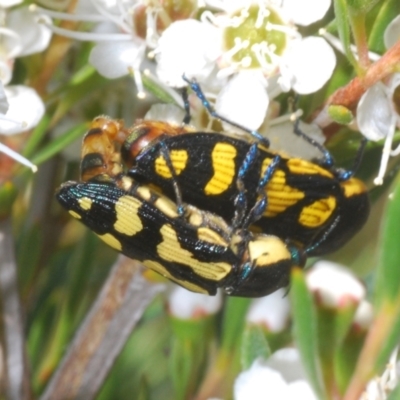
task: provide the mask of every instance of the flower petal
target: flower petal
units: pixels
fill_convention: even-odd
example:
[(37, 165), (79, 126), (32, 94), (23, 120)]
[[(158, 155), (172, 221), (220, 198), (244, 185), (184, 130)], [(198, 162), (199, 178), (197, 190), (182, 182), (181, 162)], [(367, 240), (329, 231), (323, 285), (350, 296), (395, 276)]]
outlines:
[(265, 326), (268, 331), (273, 332), (280, 332), (287, 326), (290, 309), (290, 305), (288, 297), (285, 297), (285, 289), (279, 289), (279, 290), (267, 296), (253, 300), (246, 318), (247, 322), (254, 324)]
[(219, 311), (222, 305), (222, 296), (219, 291), (216, 296), (210, 296), (197, 293), (191, 292), (181, 287), (175, 287), (169, 297), (169, 311), (174, 316), (181, 319), (191, 319), (202, 318), (208, 315), (213, 314)]
[[(304, 39), (295, 41), (285, 53), (282, 60), (283, 66), (281, 73), (284, 80), (290, 79), (293, 89), (300, 94), (307, 94), (312, 93), (318, 90), (328, 81), (331, 76), (336, 64), (336, 57), (333, 50), (323, 38), (317, 37), (308, 37)], [(291, 75), (287, 78), (285, 75), (289, 73)]]
[(186, 20), (178, 21), (171, 24), (163, 33), (159, 40), (156, 51), (157, 67), (157, 75), (166, 85), (177, 87), (182, 87), (187, 84), (182, 80), (183, 73), (189, 78), (196, 78), (201, 82), (210, 74), (215, 67), (215, 62), (221, 51), (221, 41), (219, 32), (214, 26), (191, 19)]
[(128, 74), (131, 69), (138, 68), (144, 56), (145, 48), (145, 42), (138, 38), (134, 38), (130, 41), (108, 42), (98, 43), (92, 50), (89, 57), (89, 61), (98, 71), (102, 75), (110, 79), (114, 79)]
[(398, 42), (400, 39), (400, 15), (399, 15), (391, 21), (386, 28), (384, 34), (384, 42), (386, 49), (388, 49)]
[[(13, 10), (7, 15), (7, 23), (9, 28), (15, 31), (19, 34), (22, 48), (18, 56), (24, 56), (40, 52), (46, 49), (49, 44), (52, 34), (49, 28), (43, 23), (37, 22), (37, 16), (30, 11), (28, 7), (24, 7)], [(51, 19), (45, 15), (41, 15), (40, 18), (45, 19), (47, 24), (51, 24)]]
[[(217, 98), (215, 106), (217, 112), (223, 116), (245, 127), (253, 130), (259, 128), (265, 118), (267, 109), (269, 104), (269, 100), (265, 86), (265, 81), (262, 76), (260, 71), (241, 71), (232, 78), (226, 86), (222, 89)], [(224, 126), (227, 130), (232, 130), (232, 127), (225, 123)]]
[(8, 8), (16, 5), (22, 3), (22, 0), (0, 0), (0, 7), (3, 8)]
[(372, 304), (370, 303), (366, 300), (362, 300), (359, 305), (354, 316), (354, 319), (353, 324), (357, 326), (360, 330), (365, 331), (369, 330), (368, 329), (371, 325), (373, 321), (374, 315), (374, 310)]
[(6, 135), (11, 135), (26, 131), (31, 129), (37, 125), (45, 112), (45, 107), (41, 99), (36, 92), (36, 91), (28, 87), (21, 85), (17, 85), (13, 86), (9, 86), (4, 89), (9, 103), (9, 110), (5, 116), (11, 120), (18, 121), (22, 124), (17, 124), (14, 122), (4, 120), (0, 120), (0, 133)]
[(8, 103), (4, 87), (2, 83), (0, 81), (0, 114), (6, 114), (9, 108), (9, 103)]
[(292, 382), (306, 379), (306, 375), (300, 356), (299, 352), (297, 348), (281, 348), (272, 354), (265, 364), (269, 367), (281, 373), (286, 382)]
[(324, 306), (336, 308), (346, 306), (350, 303), (359, 303), (365, 296), (365, 288), (353, 274), (342, 266), (333, 262), (322, 260), (324, 261), (318, 261), (309, 271), (306, 278), (307, 284), (311, 291), (314, 291)]
[(302, 380), (303, 381), (296, 381), (292, 383), (289, 384), (288, 397), (292, 399), (298, 399), (317, 400), (317, 398), (310, 385), (306, 381)]
[(2, 84), (6, 85), (10, 82), (12, 78), (13, 66), (13, 62), (12, 60), (8, 60), (4, 58), (0, 55), (0, 80)]
[(377, 141), (386, 137), (391, 130), (394, 130), (395, 121), (395, 117), (386, 87), (382, 83), (378, 82), (367, 90), (361, 98), (357, 108), (357, 124), (360, 131), (367, 139)]
[(299, 25), (306, 26), (323, 18), (328, 10), (331, 4), (331, 0), (284, 0), (282, 6), (284, 10), (294, 23)]
[(266, 366), (261, 361), (256, 360), (249, 369), (239, 374), (234, 384), (234, 400), (264, 400), (268, 398), (270, 400), (282, 400), (287, 398), (285, 394), (288, 390), (288, 386), (280, 373)]

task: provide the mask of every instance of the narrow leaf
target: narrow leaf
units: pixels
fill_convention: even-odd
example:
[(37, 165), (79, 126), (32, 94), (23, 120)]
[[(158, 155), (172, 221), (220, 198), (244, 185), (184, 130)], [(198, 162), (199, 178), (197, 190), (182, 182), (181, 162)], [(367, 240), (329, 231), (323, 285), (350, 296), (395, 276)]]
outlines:
[(49, 159), (65, 148), (67, 146), (78, 138), (83, 136), (88, 127), (88, 123), (82, 123), (72, 129), (68, 130), (65, 134), (51, 141), (48, 145), (43, 148), (32, 158), (32, 162), (37, 165), (41, 164)]
[(318, 398), (323, 399), (327, 398), (324, 387), (320, 362), (318, 355), (317, 317), (311, 295), (307, 288), (303, 272), (297, 268), (292, 273), (292, 282), (290, 294), (292, 307), (294, 324), (293, 329), (294, 337), (298, 348), (306, 371)]
[(350, 30), (348, 14), (348, 10), (346, 0), (334, 0), (334, 8), (336, 19), (337, 27), (340, 39), (343, 45), (346, 56), (350, 62), (354, 67), (357, 67), (357, 63), (351, 51), (350, 46), (351, 45)]
[(380, 252), (376, 274), (375, 301), (377, 308), (381, 307), (385, 302), (392, 303), (396, 301), (400, 290), (400, 256), (399, 235), (400, 207), (400, 185), (398, 180), (394, 190), (390, 195), (382, 227)]
[(266, 359), (270, 356), (271, 352), (270, 348), (266, 339), (265, 334), (261, 327), (256, 325), (247, 326), (243, 334), (241, 350), (241, 364), (242, 370), (248, 369), (257, 358), (262, 358)]

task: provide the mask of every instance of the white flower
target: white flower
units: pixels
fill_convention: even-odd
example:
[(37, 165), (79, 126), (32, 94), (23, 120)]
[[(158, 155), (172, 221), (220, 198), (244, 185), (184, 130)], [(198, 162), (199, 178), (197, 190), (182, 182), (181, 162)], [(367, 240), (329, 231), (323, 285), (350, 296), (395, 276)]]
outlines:
[(22, 3), (22, 0), (0, 0), (0, 7), (3, 8), (8, 8), (16, 5)]
[(304, 370), (301, 363), (298, 351), (295, 349), (281, 349), (275, 353), (266, 361), (256, 360), (249, 369), (241, 373), (237, 378), (234, 385), (234, 400), (291, 400), (296, 398), (304, 400), (317, 400), (309, 384), (305, 379)]
[[(0, 134), (10, 134), (10, 132), (18, 133), (25, 130), (25, 126), (15, 119), (13, 119), (15, 112), (19, 116), (21, 113), (19, 108), (21, 105), (29, 109), (30, 104), (20, 104), (25, 100), (29, 101), (29, 97), (32, 97), (32, 93), (25, 93), (22, 97), (16, 96), (11, 96), (7, 102), (6, 93), (0, 81)], [(32, 169), (33, 173), (37, 171), (37, 167), (24, 157), (18, 153), (1, 143), (0, 144), (0, 151), (22, 164)], [(21, 86), (16, 88), (28, 89), (35, 93), (32, 89)]]
[[(6, 13), (5, 21), (5, 25), (0, 27), (0, 35), (1, 39), (0, 50), (0, 80), (5, 84), (9, 83), (12, 77), (13, 60), (18, 57), (26, 56), (35, 53), (43, 51), (48, 45), (51, 38), (51, 31), (45, 26), (37, 22), (37, 18), (29, 11), (28, 7), (22, 7)], [(47, 17), (48, 23), (50, 21)]]
[(321, 19), (326, 13), (330, 7), (331, 4), (331, 0), (321, 0), (315, 1), (311, 0), (307, 1), (289, 0), (283, 0), (282, 4), (282, 8), (290, 15), (296, 25), (307, 26)]
[(373, 320), (374, 314), (374, 312), (372, 304), (365, 300), (362, 300), (358, 306), (356, 311), (354, 317), (353, 325), (360, 330), (365, 331), (371, 326)]
[(219, 311), (222, 305), (222, 295), (218, 291), (216, 296), (210, 296), (191, 292), (177, 285), (173, 290), (169, 297), (169, 311), (174, 316), (181, 319), (191, 319), (202, 318), (208, 315), (213, 314)]
[[(218, 1), (212, 0), (205, 3), (222, 11), (218, 13), (204, 12), (201, 17), (201, 21), (177, 21), (170, 25), (164, 32), (155, 51), (157, 59), (157, 72), (160, 79), (170, 85), (183, 86), (182, 73), (201, 82), (204, 88), (204, 78), (208, 77), (207, 87), (217, 100), (215, 109), (225, 117), (252, 129), (257, 129), (264, 121), (270, 100), (282, 92), (292, 88), (303, 95), (316, 91), (324, 85), (331, 75), (336, 62), (334, 52), (324, 39), (311, 37), (303, 39), (294, 26), (295, 19), (303, 14), (303, 23), (312, 14), (312, 22), (323, 17), (331, 2), (325, 0), (322, 7), (314, 7), (315, 2), (308, 0), (296, 0), (302, 13), (290, 14), (291, 6), (285, 7), (285, 1)], [(221, 92), (219, 92), (220, 80), (231, 77)]]
[(292, 43), (290, 47), (285, 53), (282, 58), (281, 68), (282, 80), (287, 85), (291, 85), (286, 89), (288, 90), (292, 87), (295, 92), (302, 94), (309, 94), (318, 90), (328, 81), (332, 74), (336, 64), (336, 58), (332, 49), (323, 38), (317, 37), (308, 37)]
[(191, 19), (174, 22), (167, 28), (160, 38), (157, 49), (155, 51), (157, 63), (157, 75), (164, 83), (170, 86), (179, 87), (187, 85), (182, 79), (183, 74), (191, 78), (196, 78), (201, 82), (205, 80), (215, 67), (216, 60), (220, 54), (221, 42), (218, 29), (209, 24), (205, 24), (199, 21)]
[[(9, 11), (1, 10), (4, 14), (3, 24), (0, 28), (1, 43), (0, 46), (0, 78), (1, 82), (0, 101), (0, 134), (5, 135), (14, 135), (31, 129), (36, 126), (44, 114), (45, 108), (41, 99), (38, 95), (35, 90), (23, 85), (3, 86), (10, 82), (12, 77), (14, 58), (25, 56), (42, 51), (48, 46), (51, 36), (51, 31), (45, 26), (37, 22), (37, 18), (29, 11), (27, 7), (22, 7), (17, 9)], [(6, 154), (35, 171), (38, 168), (16, 152), (1, 144), (0, 151)], [(11, 3), (3, 3), (0, 7), (6, 7), (12, 5)]]
[(5, 92), (8, 100), (9, 106), (8, 112), (6, 113), (7, 119), (14, 121), (20, 121), (20, 125), (5, 120), (0, 122), (0, 133), (4, 135), (11, 135), (23, 132), (31, 129), (37, 125), (44, 114), (45, 108), (43, 102), (34, 89), (21, 85), (5, 86)]
[[(387, 83), (378, 82), (367, 90), (361, 98), (357, 107), (357, 124), (360, 131), (366, 138), (373, 141), (377, 141), (385, 138), (380, 168), (377, 176), (373, 182), (377, 185), (382, 185), (390, 155), (391, 157), (400, 154), (400, 146), (392, 151), (392, 143), (396, 127), (400, 128), (400, 119), (398, 99), (398, 93), (400, 89), (400, 74), (395, 72)], [(387, 26), (384, 36), (384, 41), (387, 48), (392, 45), (400, 39), (400, 16), (398, 16)]]
[(307, 284), (310, 290), (315, 293), (316, 297), (320, 300), (323, 305), (328, 307), (337, 308), (347, 306), (350, 304), (358, 304), (365, 296), (365, 288), (355, 276), (351, 272), (340, 265), (329, 261), (318, 261), (313, 267), (309, 269), (306, 278)]
[[(263, 78), (260, 70), (244, 70), (233, 76), (229, 83), (219, 93), (216, 100), (215, 108), (218, 113), (224, 116), (230, 116), (232, 120), (250, 129), (255, 130), (263, 123), (269, 104), (269, 98), (265, 86), (266, 82)], [(242, 98), (244, 93), (251, 95), (251, 101), (246, 101)], [(224, 123), (225, 130), (233, 128)]]
[(279, 290), (267, 296), (253, 300), (246, 317), (247, 322), (250, 323), (264, 326), (269, 332), (280, 332), (287, 326), (289, 318), (290, 308), (290, 303), (288, 298), (284, 289), (279, 289)]
[(397, 98), (396, 94), (400, 87), (400, 74), (392, 74), (391, 79), (387, 85), (379, 82), (368, 89), (360, 99), (357, 109), (357, 124), (360, 131), (367, 139), (377, 141), (385, 138), (380, 168), (377, 176), (373, 182), (377, 185), (382, 185), (390, 155), (395, 156), (400, 153), (400, 147), (392, 151), (392, 143), (396, 127), (400, 127), (400, 116), (397, 110), (397, 105), (395, 102)]
[[(170, 10), (159, 2), (149, 2), (138, 0), (126, 0), (122, 1), (114, 0), (95, 0), (90, 2), (81, 0), (79, 3), (75, 14), (60, 13), (35, 7), (36, 11), (41, 14), (60, 19), (91, 22), (94, 26), (90, 32), (80, 32), (67, 30), (57, 27), (49, 26), (54, 32), (77, 40), (92, 41), (96, 43), (89, 56), (90, 63), (104, 76), (110, 79), (121, 77), (129, 74), (133, 76), (138, 89), (138, 97), (145, 97), (139, 69), (145, 58), (146, 47), (154, 49), (159, 39), (159, 32), (171, 23), (173, 16), (169, 15)], [(183, 18), (186, 14), (194, 13), (195, 5), (193, 10), (184, 3), (180, 10), (178, 5), (174, 5), (173, 11), (179, 18)]]

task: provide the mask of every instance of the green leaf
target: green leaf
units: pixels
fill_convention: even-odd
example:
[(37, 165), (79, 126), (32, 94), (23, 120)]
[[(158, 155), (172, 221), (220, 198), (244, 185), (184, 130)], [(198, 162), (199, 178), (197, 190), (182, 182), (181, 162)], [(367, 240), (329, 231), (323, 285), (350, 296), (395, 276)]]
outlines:
[(164, 85), (164, 86), (146, 74), (142, 74), (142, 78), (144, 87), (156, 97), (164, 103), (171, 103), (180, 106), (180, 102), (177, 101), (177, 98), (172, 95), (172, 89), (170, 89)]
[(18, 193), (17, 189), (13, 183), (9, 181), (3, 183), (0, 187), (0, 217), (1, 219), (9, 217), (11, 215), (12, 207), (16, 198)]
[(334, 0), (334, 8), (336, 19), (337, 27), (340, 39), (343, 45), (346, 56), (351, 64), (356, 68), (358, 64), (353, 55), (350, 47), (351, 43), (350, 30), (349, 22), (348, 9), (346, 0)]
[(37, 147), (46, 134), (48, 129), (51, 118), (49, 114), (45, 114), (39, 123), (35, 128), (32, 133), (29, 137), (27, 142), (24, 147), (23, 155), (27, 158), (30, 158), (31, 156), (37, 148)]
[(366, 13), (372, 9), (380, 0), (347, 0), (347, 4), (349, 9), (352, 13)]
[(365, 334), (360, 334), (360, 332), (351, 332), (345, 339), (342, 345), (338, 350), (335, 355), (335, 371), (334, 369), (335, 376), (335, 380), (339, 390), (340, 394), (343, 395), (345, 391), (348, 386), (353, 373), (357, 364), (358, 359), (365, 339)]
[(250, 304), (251, 299), (238, 298), (234, 297), (228, 297), (226, 301), (224, 317), (223, 322), (223, 327), (222, 348), (225, 352), (229, 354), (235, 348), (239, 345), (241, 337), (240, 334), (244, 328), (245, 315)]
[(46, 146), (40, 150), (35, 155), (32, 159), (32, 162), (37, 165), (41, 164), (49, 159), (55, 155), (62, 150), (71, 143), (80, 137), (82, 137), (88, 128), (88, 123), (82, 123), (69, 130), (61, 136), (53, 140)]
[(388, 0), (382, 4), (378, 14), (374, 17), (372, 28), (369, 37), (368, 43), (371, 50), (382, 53), (385, 51), (385, 48), (383, 40), (384, 36), (384, 32), (389, 23), (393, 20), (394, 16), (400, 15), (400, 2), (397, 0)]
[(317, 321), (316, 312), (311, 295), (307, 288), (303, 272), (299, 268), (295, 268), (292, 273), (290, 297), (292, 306), (293, 318), (294, 323), (293, 328), (294, 337), (302, 358), (303, 364), (308, 375), (310, 381), (319, 399), (326, 399), (327, 397), (323, 382), (321, 366), (319, 358), (318, 349)]
[(175, 400), (183, 400), (192, 398), (200, 382), (205, 369), (206, 351), (206, 343), (200, 342), (196, 342), (189, 340), (183, 340), (176, 338), (173, 342), (170, 363), (170, 370), (175, 389)]
[(395, 190), (391, 193), (384, 218), (381, 232), (380, 251), (377, 270), (376, 269), (375, 304), (378, 309), (385, 303), (393, 304), (398, 298), (400, 291), (400, 256), (399, 233), (400, 209), (400, 181), (397, 179)]
[[(388, 362), (390, 356), (395, 348), (399, 344), (400, 330), (400, 322), (399, 303), (396, 310), (393, 310), (395, 320), (393, 324), (390, 328), (391, 328), (389, 333), (382, 342), (379, 348), (379, 354), (376, 360), (375, 366), (374, 370), (378, 373), (383, 370), (383, 369)], [(386, 311), (381, 310), (382, 313)], [(379, 318), (379, 316), (376, 317)]]
[(242, 338), (241, 355), (241, 362), (242, 370), (248, 369), (257, 358), (262, 358), (267, 359), (271, 355), (271, 351), (267, 341), (263, 330), (260, 326), (256, 325), (250, 325), (246, 327)]
[(57, 106), (52, 115), (52, 124), (60, 120), (68, 112), (81, 101), (89, 96), (89, 95), (98, 92), (99, 94), (104, 87), (116, 84), (110, 80), (103, 77), (96, 72), (92, 67), (88, 68), (85, 66), (75, 74), (71, 81), (69, 81), (67, 86), (60, 88), (59, 91), (53, 93), (49, 101), (58, 100)]

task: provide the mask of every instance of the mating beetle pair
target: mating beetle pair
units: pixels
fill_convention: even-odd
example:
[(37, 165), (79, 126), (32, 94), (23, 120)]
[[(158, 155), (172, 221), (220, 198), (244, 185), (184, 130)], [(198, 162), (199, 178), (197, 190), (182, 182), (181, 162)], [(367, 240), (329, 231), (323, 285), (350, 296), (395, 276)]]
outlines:
[[(368, 195), (362, 182), (336, 169), (328, 162), (318, 163), (296, 158), (289, 158), (269, 150), (263, 141), (252, 142), (217, 133), (193, 132), (191, 128), (154, 121), (144, 121), (127, 130), (121, 122), (100, 117), (95, 119), (83, 142), (81, 171), (83, 183), (68, 183), (62, 186), (57, 195), (62, 205), (113, 247), (192, 291), (214, 294), (218, 287), (224, 288), (227, 294), (251, 297), (263, 296), (287, 285), (291, 267), (304, 265), (306, 256), (323, 254), (338, 248), (359, 230), (367, 218), (369, 209)], [(160, 187), (163, 195), (149, 188), (149, 184)], [(127, 168), (122, 170), (121, 156)], [(119, 142), (121, 150), (116, 147)]]

